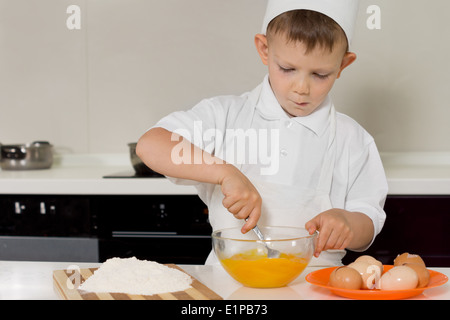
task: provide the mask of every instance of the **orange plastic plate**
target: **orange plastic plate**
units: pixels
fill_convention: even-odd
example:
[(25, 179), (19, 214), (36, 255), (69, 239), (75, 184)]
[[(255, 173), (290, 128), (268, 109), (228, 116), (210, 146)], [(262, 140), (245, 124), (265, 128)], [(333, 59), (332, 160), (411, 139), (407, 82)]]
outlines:
[[(448, 280), (447, 276), (439, 272), (428, 269), (430, 273), (430, 279), (429, 283), (426, 287), (404, 290), (380, 290), (376, 289), (370, 290), (357, 290), (337, 288), (329, 285), (329, 277), (333, 270), (338, 267), (332, 267), (330, 268), (321, 269), (310, 273), (306, 276), (306, 280), (310, 283), (317, 286), (326, 288), (336, 295), (348, 298), (362, 300), (394, 300), (410, 298), (421, 294), (424, 290), (445, 284)], [(391, 265), (384, 265), (384, 273), (394, 267)]]

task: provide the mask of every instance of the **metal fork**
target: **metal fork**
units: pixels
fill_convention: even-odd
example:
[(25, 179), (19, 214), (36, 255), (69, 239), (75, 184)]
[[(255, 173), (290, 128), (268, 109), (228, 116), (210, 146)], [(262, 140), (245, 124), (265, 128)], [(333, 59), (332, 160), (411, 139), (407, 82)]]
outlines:
[[(259, 240), (261, 240), (264, 246), (266, 247), (267, 251), (268, 258), (279, 258), (280, 256), (280, 252), (277, 250), (270, 248), (266, 242), (264, 236), (260, 230), (257, 225), (252, 229), (257, 236)], [(247, 219), (246, 220), (247, 222)]]

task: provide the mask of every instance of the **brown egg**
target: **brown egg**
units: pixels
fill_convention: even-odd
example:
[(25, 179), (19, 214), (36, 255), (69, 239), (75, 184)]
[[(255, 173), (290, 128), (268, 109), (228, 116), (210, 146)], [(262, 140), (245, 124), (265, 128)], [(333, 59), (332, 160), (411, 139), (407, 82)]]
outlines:
[(406, 263), (413, 263), (422, 264), (425, 268), (426, 266), (424, 262), (420, 256), (415, 254), (409, 254), (407, 252), (397, 256), (394, 261), (394, 266), (400, 266)]
[(412, 268), (417, 274), (419, 279), (417, 287), (420, 288), (425, 287), (428, 285), (430, 278), (430, 274), (426, 267), (421, 264), (415, 263), (406, 263), (403, 265)]
[(331, 286), (338, 288), (352, 289), (359, 290), (362, 286), (362, 278), (358, 271), (355, 270), (355, 269), (344, 266), (336, 268), (330, 275), (329, 282)]

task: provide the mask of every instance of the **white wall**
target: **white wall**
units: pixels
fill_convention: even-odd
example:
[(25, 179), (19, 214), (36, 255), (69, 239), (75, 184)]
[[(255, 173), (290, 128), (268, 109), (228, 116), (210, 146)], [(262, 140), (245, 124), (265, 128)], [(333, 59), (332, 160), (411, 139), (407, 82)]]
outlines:
[[(127, 143), (136, 141), (143, 132), (160, 118), (170, 112), (191, 107), (202, 98), (222, 94), (239, 94), (256, 86), (267, 72), (260, 62), (253, 44), (254, 34), (260, 31), (266, 0), (260, 0), (17, 0), (0, 0), (0, 143), (22, 143), (34, 140), (50, 140), (60, 153), (94, 153), (127, 152)], [(337, 109), (355, 118), (374, 136), (381, 151), (450, 151), (450, 108), (446, 105), (450, 98), (450, 70), (447, 56), (450, 49), (450, 43), (447, 39), (450, 29), (450, 2), (446, 0), (361, 0), (360, 14), (353, 46), (359, 58), (337, 83), (333, 92)], [(81, 30), (68, 30), (66, 8), (73, 3), (81, 7)], [(381, 30), (368, 30), (366, 8), (373, 3), (381, 8)]]

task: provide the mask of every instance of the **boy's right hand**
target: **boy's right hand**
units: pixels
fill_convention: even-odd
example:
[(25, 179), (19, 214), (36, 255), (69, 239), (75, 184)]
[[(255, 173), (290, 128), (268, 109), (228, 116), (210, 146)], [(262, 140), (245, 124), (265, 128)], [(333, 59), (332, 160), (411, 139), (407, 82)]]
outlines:
[(262, 200), (260, 195), (254, 186), (246, 176), (240, 172), (237, 168), (233, 167), (233, 169), (220, 181), (222, 193), (225, 195), (222, 203), (224, 207), (238, 219), (244, 219), (248, 218), (247, 222), (242, 226), (241, 232), (245, 234), (256, 226), (258, 220), (261, 214), (261, 208)]

